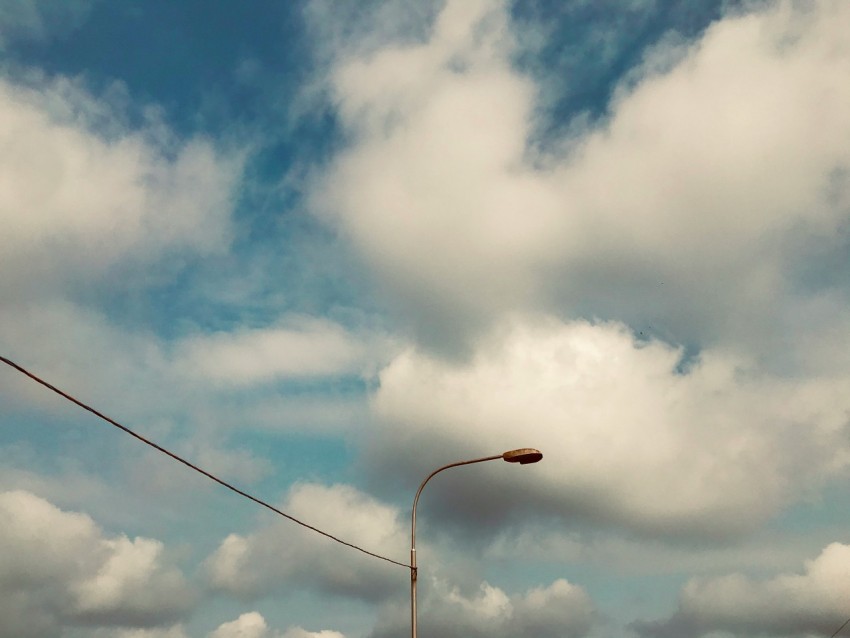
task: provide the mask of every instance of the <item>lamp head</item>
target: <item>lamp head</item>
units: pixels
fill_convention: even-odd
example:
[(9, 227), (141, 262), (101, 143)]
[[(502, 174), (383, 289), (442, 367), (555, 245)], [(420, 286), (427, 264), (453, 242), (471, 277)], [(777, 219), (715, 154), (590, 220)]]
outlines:
[(503, 460), (510, 463), (518, 463), (522, 465), (540, 462), (543, 456), (539, 450), (531, 448), (522, 448), (505, 452), (502, 456)]

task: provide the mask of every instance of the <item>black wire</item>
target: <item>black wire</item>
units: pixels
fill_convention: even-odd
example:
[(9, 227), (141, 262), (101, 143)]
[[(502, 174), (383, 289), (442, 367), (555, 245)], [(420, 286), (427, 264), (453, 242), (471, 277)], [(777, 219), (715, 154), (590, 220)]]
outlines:
[(830, 637), (830, 638), (834, 638), (840, 633), (842, 629), (850, 623), (850, 618), (848, 618)]
[(369, 551), (351, 543), (347, 542), (302, 521), (249, 494), (199, 467), (165, 448), (137, 433), (47, 382), (14, 362), (0, 355), (0, 360), (35, 381), (128, 434), (228, 489), (244, 497), (301, 526), (318, 533), (339, 543), (368, 555), (405, 568), (411, 568), (409, 565)]

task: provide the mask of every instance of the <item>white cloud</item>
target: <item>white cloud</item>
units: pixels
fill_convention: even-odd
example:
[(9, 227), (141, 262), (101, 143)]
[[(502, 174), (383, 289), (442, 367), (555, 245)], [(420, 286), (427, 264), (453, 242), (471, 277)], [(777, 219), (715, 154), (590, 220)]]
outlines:
[(293, 627), (282, 633), (269, 628), (267, 622), (260, 613), (253, 611), (241, 615), (236, 620), (224, 623), (209, 635), (209, 638), (346, 638), (343, 634), (335, 631), (325, 630), (314, 632), (306, 630), (300, 627)]
[[(478, 637), (509, 638), (517, 636), (534, 636), (538, 638), (577, 638), (588, 634), (598, 619), (594, 606), (585, 591), (563, 579), (558, 579), (546, 587), (533, 588), (524, 593), (511, 596), (499, 588), (484, 581), (476, 591), (465, 594), (435, 578), (429, 583), (420, 608), (418, 624), (423, 635), (440, 636), (444, 638)], [(409, 623), (409, 610), (396, 606), (385, 610), (370, 638), (386, 638), (403, 634)]]
[(682, 351), (658, 341), (639, 342), (620, 324), (563, 323), (553, 318), (521, 316), (481, 339), (468, 362), (447, 362), (415, 348), (399, 356), (381, 374), (373, 408), (384, 425), (371, 440), (373, 462), (384, 470), (406, 475), (461, 458), (496, 453), (518, 447), (537, 447), (545, 453), (542, 463), (522, 469), (487, 464), (466, 472), (462, 486), (445, 479), (433, 487), (445, 490), (441, 501), (453, 503), (458, 515), (471, 520), (511, 509), (499, 506), (505, 500), (573, 519), (577, 516), (656, 534), (722, 535), (750, 529), (808, 490), (845, 469), (849, 458), (846, 443), (849, 380), (845, 377), (810, 380), (786, 379), (765, 374), (748, 362), (723, 351), (708, 351), (680, 370)]
[[(82, 82), (59, 77), (50, 81), (32, 71), (22, 82), (0, 79), (0, 183), (0, 218), (5, 230), (0, 240), (0, 288), (6, 301), (0, 310), (3, 353), (98, 406), (121, 397), (120, 416), (131, 421), (165, 420), (189, 409), (215, 403), (224, 406), (210, 421), (221, 422), (232, 397), (211, 397), (204, 384), (211, 379), (240, 389), (274, 380), (366, 372), (383, 360), (373, 354), (384, 347), (378, 338), (349, 332), (329, 322), (310, 318), (290, 319), (268, 330), (236, 330), (207, 337), (191, 336), (171, 346), (152, 333), (131, 325), (118, 325), (109, 314), (91, 305), (92, 293), (116, 289), (139, 296), (164, 270), (177, 268), (184, 262), (228, 250), (231, 231), (231, 206), (241, 169), (243, 153), (222, 151), (205, 139), (178, 140), (151, 109), (133, 108), (125, 89), (116, 87), (97, 97), (87, 92)], [(293, 397), (286, 406), (302, 412), (295, 427), (304, 429), (319, 421), (336, 428), (343, 410), (327, 401), (320, 410)], [(58, 401), (27, 380), (11, 380), (10, 402), (54, 407)], [(281, 404), (278, 395), (249, 401), (259, 419)], [(257, 474), (240, 459), (223, 460), (224, 449), (207, 454), (218, 464)], [(127, 121), (141, 112), (143, 124), (131, 127)], [(242, 421), (231, 409), (226, 427)]]
[(667, 621), (635, 623), (640, 635), (646, 636), (691, 638), (718, 632), (730, 632), (737, 636), (775, 635), (784, 636), (807, 634), (814, 635), (831, 635), (847, 618), (846, 602), (850, 593), (850, 581), (846, 578), (850, 567), (850, 546), (832, 542), (817, 558), (806, 562), (803, 573), (783, 574), (767, 579), (757, 580), (738, 573), (716, 578), (696, 579), (687, 583), (681, 593), (678, 611)]
[(229, 217), (233, 188), (240, 169), (240, 159), (224, 159), (209, 142), (196, 138), (180, 145), (164, 138), (160, 124), (133, 131), (123, 124), (124, 113), (105, 99), (92, 98), (79, 84), (63, 78), (51, 81), (36, 78), (26, 85), (0, 79), (0, 171), (6, 176), (0, 187), (0, 217), (5, 229), (0, 246), (3, 289), (32, 296), (58, 285), (73, 283), (75, 288), (106, 277), (132, 279), (134, 266), (152, 261), (173, 249), (188, 249), (202, 254), (224, 249), (229, 241)]
[(362, 374), (375, 365), (368, 360), (379, 349), (378, 344), (368, 344), (377, 340), (373, 337), (353, 334), (337, 324), (319, 318), (295, 317), (288, 320), (284, 325), (267, 328), (196, 336), (184, 339), (178, 347), (176, 357), (187, 372), (219, 382), (237, 386), (281, 379)]
[[(182, 443), (179, 451), (230, 475), (253, 480), (267, 472), (263, 460), (229, 448), (225, 438), (236, 426), (278, 431), (333, 432), (358, 426), (369, 417), (366, 395), (338, 391), (332, 384), (344, 377), (369, 378), (397, 349), (390, 339), (368, 331), (348, 331), (336, 324), (316, 319), (282, 318), (287, 327), (214, 333), (206, 336), (195, 334), (170, 343), (152, 333), (114, 324), (106, 314), (78, 303), (57, 301), (0, 306), (0, 332), (3, 336), (2, 353), (52, 383), (96, 407), (107, 409), (111, 416), (132, 427), (141, 427), (163, 442), (173, 432), (169, 425), (184, 419), (201, 425), (207, 437)], [(65, 416), (77, 413), (76, 408), (4, 365), (0, 373), (8, 379), (0, 394), (12, 406), (37, 406), (40, 410)], [(287, 392), (286, 383), (293, 381), (331, 384), (320, 392)]]
[[(383, 610), (371, 636), (375, 638), (397, 634), (410, 622), (407, 604), (398, 604), (399, 582), (407, 582), (400, 569), (328, 544), (327, 540), (283, 520), (247, 536), (233, 534), (228, 536), (206, 563), (213, 587), (236, 596), (249, 598), (272, 590), (316, 588), (321, 591), (383, 603)], [(522, 594), (512, 595), (486, 582), (473, 592), (450, 586), (445, 579), (432, 577), (430, 571), (420, 571), (421, 595), (420, 616), (424, 634), (450, 636), (583, 636), (595, 624), (597, 617), (594, 606), (583, 589), (560, 578), (547, 587), (533, 588)], [(408, 544), (409, 531), (400, 525), (398, 512), (347, 486), (339, 485), (328, 487), (309, 484), (294, 487), (285, 506), (285, 510), (320, 528), (371, 550), (394, 557)], [(258, 613), (252, 612), (220, 629), (230, 631), (240, 629), (253, 638), (274, 635)], [(314, 633), (294, 628), (283, 634), (284, 638), (336, 638), (341, 635), (330, 631)], [(232, 635), (224, 632), (218, 638)]]
[[(320, 591), (370, 600), (377, 600), (396, 588), (400, 568), (340, 546), (330, 540), (288, 521), (281, 519), (249, 535), (230, 534), (207, 561), (210, 582), (214, 588), (242, 598), (253, 598), (270, 590), (316, 588)], [(294, 485), (281, 509), (307, 523), (367, 550), (394, 558), (404, 554), (406, 542), (397, 511), (346, 485), (323, 486), (308, 483)]]
[(262, 615), (257, 612), (249, 612), (241, 615), (236, 620), (224, 623), (210, 634), (210, 638), (268, 638), (270, 635), (268, 630), (268, 626)]
[[(61, 77), (47, 79), (33, 71), (16, 81), (0, 77), (0, 208), (0, 222), (5, 230), (0, 238), (0, 286), (5, 302), (0, 310), (4, 354), (60, 383), (73, 378), (75, 391), (94, 403), (119, 395), (128, 400), (123, 407), (125, 416), (135, 416), (129, 405), (148, 412), (151, 394), (159, 397), (159, 409), (167, 402), (174, 379), (162, 343), (151, 333), (116, 323), (90, 301), (103, 291), (145, 289), (162, 269), (190, 259), (226, 250), (229, 246), (231, 201), (241, 169), (241, 154), (226, 156), (205, 139), (179, 141), (158, 118), (143, 111), (143, 125), (129, 126), (132, 110), (126, 91), (118, 86), (97, 97), (87, 92), (82, 82)], [(41, 389), (19, 379), (10, 401), (54, 406), (58, 404)]]
[(39, 636), (52, 634), (64, 626), (92, 625), (99, 626), (147, 627), (169, 623), (184, 615), (193, 603), (193, 595), (180, 572), (163, 561), (163, 543), (146, 538), (107, 537), (87, 515), (61, 511), (48, 502), (28, 492), (14, 491), (0, 494), (0, 592), (0, 636)]
[[(145, 600), (152, 595), (157, 598), (157, 604), (161, 604), (160, 594), (147, 590), (150, 573), (158, 570), (163, 547), (160, 542), (148, 539), (138, 538), (132, 541), (125, 537), (102, 541), (104, 552), (108, 557), (94, 576), (83, 582), (75, 583), (73, 593), (77, 600), (77, 607), (82, 615), (96, 615), (120, 606), (124, 600), (132, 600), (148, 612), (156, 611), (156, 606)], [(163, 574), (157, 586), (170, 591), (179, 591), (183, 584), (181, 574), (173, 571)]]
[(341, 56), (331, 78), (341, 116), (353, 139), (315, 189), (315, 208), (346, 231), (423, 336), (442, 346), (506, 310), (529, 306), (648, 324), (680, 341), (731, 341), (761, 353), (786, 342), (785, 330), (815, 331), (795, 310), (808, 296), (796, 280), (801, 264), (822, 258), (816, 250), (841, 251), (840, 230), (848, 217), (850, 152), (843, 142), (850, 131), (850, 87), (845, 79), (850, 57), (847, 34), (848, 4), (828, 0), (804, 4), (786, 2), (757, 4), (753, 12), (720, 20), (695, 44), (671, 55), (661, 51), (611, 104), (611, 116), (596, 128), (569, 140), (560, 157), (539, 157), (528, 147), (535, 120), (535, 86), (511, 67), (512, 48), (503, 4), (448, 2), (424, 43), (387, 46), (359, 57)]
[(828, 250), (848, 214), (850, 190), (842, 176), (850, 165), (850, 150), (839, 141), (850, 133), (850, 88), (843, 80), (850, 58), (850, 42), (840, 25), (850, 17), (846, 3), (828, 1), (799, 5), (786, 2), (765, 4), (762, 11), (716, 22), (670, 71), (647, 75), (612, 104), (612, 117), (604, 128), (587, 136), (556, 171), (563, 194), (564, 266), (554, 286), (584, 308), (630, 320), (657, 321), (684, 339), (733, 338), (760, 342), (789, 325), (799, 293), (795, 276), (802, 260), (818, 258), (818, 250)]
[[(443, 463), (446, 449), (490, 452), (525, 444), (544, 449), (544, 464), (530, 468), (481, 466), (451, 496), (473, 518), (501, 499), (652, 533), (729, 533), (752, 527), (807, 489), (840, 474), (846, 464), (847, 355), (833, 344), (846, 342), (848, 305), (833, 283), (816, 282), (826, 292), (815, 299), (796, 272), (818, 247), (839, 252), (847, 218), (850, 115), (846, 2), (766, 3), (749, 15), (722, 20), (662, 71), (647, 70), (617, 96), (606, 123), (566, 143), (561, 157), (538, 157), (530, 147), (538, 87), (514, 70), (506, 3), (453, 1), (447, 4), (424, 40), (340, 58), (330, 77), (351, 144), (316, 187), (313, 204), (352, 238), (393, 298), (417, 323), (418, 333), (445, 347), (458, 334), (468, 338), (472, 359), (448, 363), (419, 348), (399, 355), (384, 369), (374, 405), (382, 421), (371, 452), (391, 451), (407, 477)], [(264, 397), (241, 422), (228, 399), (217, 403), (200, 385), (209, 380), (238, 390), (287, 380), (358, 374), (379, 363), (361, 335), (315, 319), (191, 338), (170, 349), (154, 336), (124, 331), (95, 310), (77, 306), (66, 287), (115, 286), (157, 271), (163, 255), (205, 255), (228, 248), (230, 201), (239, 167), (202, 138), (178, 143), (159, 127), (129, 128), (113, 105), (62, 79), (0, 87), (0, 223), (0, 292), (26, 302), (0, 309), (0, 329), (8, 343), (25, 344), (37, 367), (72, 380), (85, 398), (125, 397), (119, 415), (190, 414), (189, 428), (210, 412), (210, 423), (272, 422), (285, 396)], [(41, 507), (51, 521), (35, 573), (14, 567), (18, 555), (6, 555), (6, 602), (38, 632), (69, 622), (140, 622), (149, 617), (162, 591), (178, 591), (169, 624), (179, 617), (181, 576), (163, 566), (162, 545), (147, 539), (106, 538), (88, 519)], [(214, 587), (243, 598), (297, 586), (377, 601), (397, 586), (399, 569), (358, 555), (282, 521), (250, 534), (228, 536), (208, 563)], [(549, 587), (514, 596), (488, 584), (473, 593), (444, 587), (423, 621), (437, 623), (473, 616), (497, 635), (583, 635), (592, 622), (592, 608), (581, 589), (559, 580)], [(346, 486), (300, 485), (290, 495), (286, 510), (383, 554), (402, 555), (407, 540), (396, 511)], [(541, 307), (570, 316), (601, 316), (654, 326), (677, 342), (713, 343), (690, 368), (676, 370), (682, 352), (659, 341), (635, 342), (624, 325), (544, 320), (530, 313), (476, 342), (470, 329), (518, 307)], [(264, 460), (192, 440), (186, 446), (206, 467), (248, 480), (263, 476)], [(764, 355), (785, 329), (789, 356), (807, 361), (782, 378), (731, 347)], [(256, 612), (219, 627), (220, 634), (277, 635)], [(115, 630), (117, 636), (182, 636), (184, 627)], [(50, 543), (81, 548), (87, 565), (70, 565)], [(306, 404), (307, 419), (338, 422), (341, 405), (322, 412)], [(292, 629), (287, 638), (339, 638), (335, 632)], [(14, 613), (5, 620), (11, 635), (21, 635)], [(153, 425), (168, 431), (170, 417)]]
[(396, 297), (411, 306), (411, 315), (422, 327), (449, 314), (454, 318), (470, 318), (521, 299), (529, 282), (523, 268), (539, 247), (538, 232), (552, 213), (552, 197), (521, 164), (534, 90), (532, 84), (512, 72), (507, 63), (509, 37), (501, 3), (449, 2), (437, 21), (430, 41), (420, 45), (391, 46), (363, 58), (342, 61), (332, 78), (343, 120), (354, 133), (355, 145), (338, 158), (327, 178), (317, 189), (314, 205), (346, 230)]

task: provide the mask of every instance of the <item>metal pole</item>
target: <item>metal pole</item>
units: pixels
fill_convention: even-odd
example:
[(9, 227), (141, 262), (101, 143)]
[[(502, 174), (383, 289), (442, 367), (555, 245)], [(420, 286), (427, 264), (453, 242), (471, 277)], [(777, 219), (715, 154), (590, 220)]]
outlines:
[(433, 476), (442, 471), (450, 468), (465, 465), (500, 459), (504, 459), (504, 455), (495, 455), (476, 459), (452, 463), (439, 468), (431, 473), (421, 484), (416, 493), (413, 503), (411, 521), (411, 544), (410, 563), (411, 585), (411, 638), (417, 638), (417, 585), (418, 571), (417, 567), (415, 543), (416, 533), (416, 511), (419, 498), (424, 487)]

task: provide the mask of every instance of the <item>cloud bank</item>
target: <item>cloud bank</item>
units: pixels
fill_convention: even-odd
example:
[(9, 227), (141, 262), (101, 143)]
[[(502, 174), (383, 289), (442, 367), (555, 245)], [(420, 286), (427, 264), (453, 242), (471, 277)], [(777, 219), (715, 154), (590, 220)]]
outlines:
[(769, 579), (757, 580), (739, 573), (715, 578), (695, 579), (687, 583), (681, 592), (678, 611), (666, 621), (635, 623), (634, 627), (641, 636), (656, 638), (676, 637), (693, 638), (717, 632), (728, 632), (738, 636), (756, 636), (829, 635), (842, 625), (847, 616), (846, 600), (850, 594), (850, 583), (846, 577), (850, 568), (850, 546), (839, 543), (831, 543), (813, 560), (806, 561), (803, 573), (781, 574)]
[(537, 121), (535, 85), (512, 66), (513, 43), (503, 3), (448, 2), (427, 37), (340, 59), (329, 78), (350, 142), (315, 189), (314, 206), (322, 217), (346, 233), (394, 302), (427, 345), (451, 350), (505, 312), (523, 308), (626, 321), (682, 343), (730, 343), (766, 357), (781, 346), (791, 349), (790, 359), (807, 357), (785, 335), (809, 336), (842, 318), (828, 314), (822, 297), (841, 299), (841, 317), (847, 318), (846, 286), (822, 274), (812, 286), (801, 286), (802, 263), (812, 273), (847, 245), (850, 152), (844, 141), (850, 131), (850, 89), (844, 80), (850, 59), (843, 27), (849, 17), (846, 3), (773, 3), (715, 22), (695, 44), (658, 47), (621, 87), (602, 122), (564, 139), (557, 152), (541, 154), (531, 142)]
[[(250, 482), (267, 477), (272, 467), (255, 453), (227, 446), (230, 429), (289, 429), (314, 435), (365, 422), (361, 464), (384, 497), (447, 461), (529, 445), (544, 450), (544, 463), (523, 469), (493, 463), (435, 483), (430, 515), (460, 523), (477, 548), (511, 536), (528, 519), (560, 534), (566, 525), (641, 549), (649, 536), (676, 560), (696, 542), (740, 540), (792, 505), (847, 476), (850, 373), (850, 302), (846, 254), (850, 243), (850, 87), (849, 4), (840, 1), (755, 3), (712, 24), (692, 43), (667, 38), (622, 80), (599, 120), (581, 117), (553, 128), (568, 133), (543, 142), (545, 89), (516, 67), (522, 50), (508, 2), (452, 0), (409, 7), (396, 1), (338, 13), (320, 1), (306, 9), (332, 19), (326, 82), (343, 135), (342, 149), (312, 175), (304, 203), (364, 260), (407, 348), (397, 349), (329, 318), (231, 312), (214, 325), (182, 324), (177, 337), (122, 324), (111, 302), (123, 290), (145, 295), (187, 265), (232, 254), (242, 162), (203, 137), (178, 138), (152, 110), (130, 110), (120, 87), (93, 97), (81, 81), (28, 74), (0, 80), (0, 295), (0, 333), (12, 354), (26, 346), (26, 362), (98, 403), (121, 396), (120, 412), (174, 438), (207, 468)], [(126, 638), (184, 638), (194, 597), (179, 570), (167, 567), (161, 542), (108, 536), (85, 515), (65, 512), (26, 491), (0, 496), (0, 592), (4, 635), (48, 635), (68, 630)], [(396, 572), (282, 522), (262, 522), (253, 530), (228, 535), (205, 564), (210, 594), (260, 602), (269, 591), (348, 599), (382, 611), (372, 638), (395, 635), (407, 625)], [(691, 580), (673, 617), (633, 627), (647, 637), (830, 631), (838, 625), (846, 547), (832, 544), (801, 573), (761, 580), (742, 574)], [(599, 627), (596, 609), (583, 587), (563, 579), (514, 593), (476, 577), (461, 590), (432, 578), (421, 620), (434, 635), (585, 636)], [(384, 554), (406, 547), (407, 533), (396, 508), (350, 486), (301, 483), (287, 494), (285, 511)], [(258, 611), (219, 625), (213, 637), (340, 638), (334, 630), (272, 629)], [(24, 2), (0, 15), (22, 38), (41, 39), (44, 3)], [(334, 402), (331, 390), (294, 402), (292, 396), (347, 378), (367, 387), (376, 368), (379, 383), (367, 408), (363, 393)], [(0, 391), (13, 409), (55, 406), (14, 382)], [(248, 300), (252, 293), (228, 290), (215, 299)], [(181, 481), (163, 473), (154, 477), (164, 491)], [(689, 556), (663, 570), (681, 575)], [(583, 550), (568, 547), (557, 561)]]
[[(436, 466), (445, 449), (469, 451), (470, 457), (529, 445), (544, 450), (544, 462), (519, 471), (490, 464), (465, 475), (459, 497), (455, 483), (451, 488), (456, 500), (487, 493), (570, 520), (579, 516), (648, 533), (666, 535), (723, 535), (752, 529), (808, 489), (842, 473), (847, 465), (848, 379), (791, 380), (767, 375), (729, 353), (706, 351), (697, 360), (682, 362), (683, 352), (656, 340), (639, 341), (623, 324), (563, 323), (556, 319), (521, 317), (481, 341), (468, 363), (447, 362), (416, 349), (404, 353), (382, 371), (373, 407), (385, 424), (373, 442), (376, 463), (385, 458)], [(465, 511), (470, 519), (501, 509), (484, 495)], [(421, 460), (409, 460), (413, 448)]]
[[(545, 587), (533, 588), (524, 593), (511, 596), (501, 589), (484, 582), (477, 591), (466, 595), (434, 578), (429, 584), (419, 615), (418, 624), (423, 634), (452, 638), (491, 636), (497, 638), (507, 638), (517, 636), (534, 636), (542, 638), (580, 638), (587, 635), (598, 620), (594, 606), (582, 588), (560, 579)], [(409, 610), (400, 607), (385, 611), (369, 638), (388, 638), (402, 634), (408, 629), (410, 621)]]
[(24, 490), (0, 493), (0, 620), (0, 635), (12, 637), (58, 635), (62, 627), (87, 626), (140, 627), (168, 624), (186, 615), (194, 604), (195, 595), (180, 571), (169, 564), (163, 553), (163, 543), (152, 539), (107, 536), (87, 515), (63, 511), (35, 495)]
[(43, 293), (65, 285), (76, 289), (115, 274), (114, 269), (122, 267), (124, 277), (132, 277), (132, 266), (150, 263), (170, 252), (188, 250), (202, 254), (226, 248), (230, 233), (229, 217), (233, 188), (240, 168), (239, 161), (225, 160), (208, 141), (194, 138), (184, 143), (170, 143), (160, 125), (134, 130), (124, 123), (125, 114), (105, 98), (94, 98), (77, 82), (62, 78), (47, 80), (36, 77), (25, 83), (0, 80), (0, 141), (5, 149), (0, 164), (5, 179), (0, 194), (0, 217), (6, 230), (2, 239), (3, 294)]
[(329, 630), (324, 630), (312, 632), (299, 627), (294, 627), (282, 633), (270, 629), (262, 615), (257, 612), (249, 612), (241, 615), (236, 620), (224, 623), (209, 635), (209, 638), (345, 638), (343, 634)]
[(386, 473), (408, 476), (445, 463), (441, 449), (468, 450), (470, 456), (531, 444), (544, 449), (546, 461), (521, 477), (487, 466), (447, 497), (458, 518), (492, 520), (498, 506), (473, 497), (487, 481), (539, 512), (665, 536), (727, 536), (751, 531), (805, 494), (845, 474), (849, 374), (834, 345), (850, 336), (850, 297), (845, 283), (826, 267), (848, 245), (850, 221), (850, 92), (846, 2), (768, 3), (717, 20), (692, 44), (658, 45), (619, 87), (605, 117), (541, 151), (531, 141), (539, 125), (534, 82), (517, 71), (507, 4), (449, 2), (426, 35), (339, 57), (328, 79), (350, 142), (316, 186), (313, 201), (317, 214), (347, 235), (414, 331), (416, 345), (383, 368), (373, 404), (380, 425), (365, 454)]
[[(326, 594), (343, 595), (374, 602), (382, 599), (397, 589), (399, 567), (392, 567), (347, 548), (337, 546), (331, 541), (285, 520), (279, 520), (248, 535), (230, 534), (220, 545), (206, 563), (212, 588), (249, 600), (273, 590), (302, 590), (310, 586)], [(293, 487), (281, 509), (301, 520), (371, 551), (392, 557), (404, 552), (406, 534), (400, 524), (398, 511), (347, 485), (325, 486), (303, 482)]]

